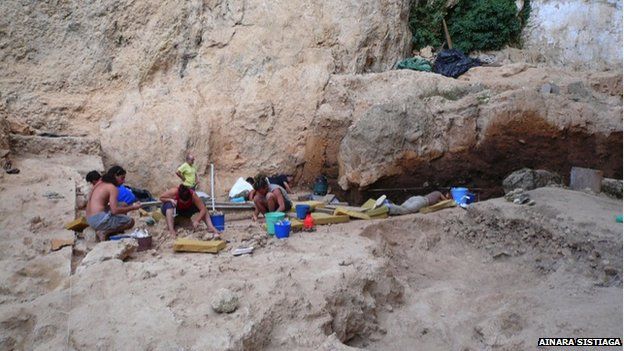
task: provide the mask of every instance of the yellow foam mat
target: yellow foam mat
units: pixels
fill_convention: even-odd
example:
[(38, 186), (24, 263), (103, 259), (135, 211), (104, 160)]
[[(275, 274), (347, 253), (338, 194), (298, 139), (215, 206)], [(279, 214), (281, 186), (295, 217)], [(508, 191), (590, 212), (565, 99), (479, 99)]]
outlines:
[(67, 230), (71, 230), (80, 232), (82, 231), (89, 226), (85, 217), (81, 217), (64, 225)]
[(456, 206), (456, 202), (454, 200), (450, 199), (451, 200), (445, 200), (433, 205), (426, 207), (420, 209), (419, 212), (424, 214), (433, 212), (446, 208), (454, 207)]
[(226, 247), (226, 242), (222, 240), (215, 240), (207, 241), (191, 239), (183, 238), (179, 238), (174, 241), (173, 247), (174, 252), (190, 252), (213, 253), (217, 253)]

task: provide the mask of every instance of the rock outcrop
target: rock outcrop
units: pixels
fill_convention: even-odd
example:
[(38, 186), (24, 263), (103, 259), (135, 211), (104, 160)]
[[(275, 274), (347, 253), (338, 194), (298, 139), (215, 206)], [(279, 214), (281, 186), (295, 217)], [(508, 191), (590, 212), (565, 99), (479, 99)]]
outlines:
[[(560, 171), (572, 164), (589, 167), (605, 163), (605, 176), (621, 177), (621, 171), (613, 171), (612, 163), (621, 162), (621, 151), (605, 151), (621, 141), (622, 68), (600, 54), (601, 66), (612, 71), (590, 73), (544, 68), (544, 57), (528, 60), (539, 64), (538, 68), (521, 63), (472, 70), (458, 81), (431, 74), (392, 70), (396, 62), (408, 56), (411, 36), (407, 25), (410, 1), (390, 0), (335, 4), (298, 1), (271, 3), (238, 0), (216, 1), (122, 1), (87, 4), (27, 4), (14, 0), (0, 2), (0, 31), (4, 34), (0, 47), (0, 88), (11, 142), (16, 153), (84, 153), (102, 157), (107, 167), (118, 163), (128, 170), (128, 183), (157, 192), (178, 182), (174, 172), (188, 149), (194, 153), (204, 189), (208, 188), (206, 177), (210, 163), (215, 163), (217, 195), (225, 193), (238, 177), (263, 172), (295, 172), (298, 182), (310, 182), (320, 172), (339, 179), (343, 188), (363, 188), (390, 177), (403, 176), (403, 183), (423, 181), (435, 175), (438, 183), (468, 178), (468, 173), (499, 184), (502, 176), (519, 167), (540, 167), (540, 158), (557, 158), (555, 170)], [(500, 62), (512, 62), (527, 58), (510, 48)], [(536, 16), (545, 12), (555, 1), (532, 2)], [(559, 87), (559, 94), (539, 92), (544, 83)], [(621, 29), (604, 34), (614, 42), (621, 42)], [(518, 149), (520, 158), (498, 162)], [(563, 55), (556, 65), (565, 65), (574, 58)], [(62, 135), (70, 141), (49, 139), (46, 135)], [(557, 140), (552, 150), (544, 148), (547, 140)], [(595, 27), (583, 26), (579, 31), (592, 34)], [(494, 171), (479, 172), (495, 163), (500, 164)], [(591, 138), (590, 146), (581, 146), (583, 138)], [(526, 35), (547, 32), (537, 27)], [(591, 53), (600, 49), (591, 45), (585, 49)]]
[(6, 34), (1, 51), (3, 76), (0, 85), (9, 115), (25, 122), (36, 131), (95, 136), (101, 140), (101, 151), (107, 165), (121, 164), (129, 171), (128, 182), (158, 189), (177, 181), (173, 172), (187, 149), (193, 150), (201, 173), (205, 172), (210, 161), (216, 164), (218, 189), (227, 189), (238, 176), (263, 171), (293, 170), (304, 162), (303, 153), (306, 131), (331, 74), (355, 74), (388, 70), (409, 52), (410, 35), (407, 25), (409, 1), (390, 0), (335, 4), (285, 1), (269, 4), (263, 2), (234, 0), (210, 2), (145, 1), (138, 3), (130, 1), (90, 4), (25, 4), (11, 0), (0, 3), (0, 30)]
[(81, 263), (80, 269), (83, 269), (92, 265), (106, 261), (115, 259), (123, 261), (135, 252), (138, 245), (135, 239), (125, 239), (121, 240), (107, 241), (98, 244), (85, 256)]
[[(342, 126), (343, 138), (338, 134), (328, 140), (340, 140), (337, 164), (340, 171), (340, 184), (344, 190), (353, 186), (365, 187), (387, 178), (389, 183), (420, 184), (433, 179), (443, 184), (460, 180), (488, 187), (487, 180), (500, 182), (502, 178), (520, 166), (549, 169), (561, 174), (569, 174), (570, 166), (581, 165), (602, 169), (607, 176), (621, 177), (622, 107), (618, 93), (603, 92), (597, 80), (606, 81), (605, 75), (581, 74), (558, 69), (533, 67), (525, 64), (514, 64), (498, 68), (488, 67), (474, 68), (457, 81), (428, 73), (389, 72), (377, 75), (338, 77), (330, 82), (325, 100), (330, 106), (320, 106), (319, 113), (323, 125)], [(542, 81), (552, 81), (565, 88), (584, 81), (585, 93), (567, 89), (559, 94), (540, 92)], [(614, 79), (621, 79), (621, 73), (612, 73)]]
[(622, 198), (623, 194), (623, 180), (619, 179), (604, 178), (601, 183), (601, 191), (606, 194), (612, 197), (618, 198)]
[(512, 173), (503, 180), (503, 187), (506, 193), (516, 189), (531, 190), (541, 187), (552, 185), (559, 186), (563, 185), (561, 176), (546, 170), (534, 170), (527, 168), (523, 168)]

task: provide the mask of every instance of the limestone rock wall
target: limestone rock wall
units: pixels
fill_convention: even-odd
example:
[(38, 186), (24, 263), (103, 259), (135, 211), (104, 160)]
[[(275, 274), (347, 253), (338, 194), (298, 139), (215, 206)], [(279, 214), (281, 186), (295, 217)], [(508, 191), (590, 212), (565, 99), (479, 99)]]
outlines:
[[(359, 1), (267, 1), (245, 0), (133, 1), (127, 0), (30, 2), (7, 0), (0, 2), (0, 92), (9, 138), (0, 133), (0, 140), (11, 140), (16, 153), (33, 153), (41, 149), (38, 133), (65, 134), (76, 145), (89, 145), (78, 150), (70, 144), (57, 149), (61, 152), (97, 153), (103, 157), (106, 165), (120, 164), (129, 171), (128, 183), (157, 192), (178, 182), (174, 172), (188, 150), (195, 154), (201, 177), (200, 188), (207, 190), (209, 163), (215, 163), (217, 194), (224, 194), (236, 178), (261, 172), (295, 172), (300, 182), (310, 181), (321, 172), (340, 179), (343, 187), (362, 187), (403, 172), (418, 163), (458, 155), (481, 146), (491, 123), (505, 117), (504, 110), (513, 116), (533, 116), (556, 128), (580, 127), (585, 133), (607, 135), (621, 130), (621, 66), (608, 40), (621, 37), (621, 27), (605, 20), (621, 9), (621, 2), (607, 1), (562, 3), (555, 19), (575, 22), (573, 40), (560, 40), (571, 25), (553, 33), (545, 19), (542, 27), (532, 27), (529, 43), (534, 49), (546, 44), (560, 63), (583, 61), (589, 69), (598, 61), (613, 72), (599, 73), (574, 73), (514, 65), (496, 69), (471, 71), (466, 79), (454, 80), (432, 74), (391, 70), (395, 63), (409, 54), (411, 36), (407, 25), (410, 1), (404, 0)], [(535, 25), (559, 2), (537, 0), (533, 2)], [(592, 23), (565, 15), (572, 3), (579, 12), (609, 14)], [(545, 97), (538, 93), (541, 84), (559, 83), (563, 94)], [(541, 123), (520, 130), (529, 136)], [(576, 43), (569, 49), (555, 43)], [(600, 152), (598, 145), (591, 152)]]
[[(347, 189), (353, 186), (365, 187), (387, 178), (394, 187), (401, 183), (411, 185), (422, 184), (434, 179), (443, 183), (463, 180), (468, 182), (499, 183), (497, 178), (523, 166), (547, 169), (568, 174), (571, 165), (581, 164), (602, 169), (611, 176), (621, 177), (622, 110), (621, 93), (617, 88), (604, 90), (610, 80), (621, 80), (621, 73), (591, 74), (533, 67), (526, 64), (517, 64), (500, 67), (474, 68), (457, 81), (433, 74), (392, 72), (370, 76), (351, 76), (333, 80), (327, 93), (343, 103), (334, 103), (334, 119), (346, 118), (351, 121), (339, 143), (337, 160), (341, 188)], [(544, 84), (552, 90), (544, 91)], [(413, 92), (406, 87), (417, 87)]]
[(622, 0), (595, 0), (591, 1), (579, 0), (531, 0), (532, 12), (525, 33), (525, 48), (536, 51), (548, 62), (580, 68), (605, 69), (612, 69), (621, 65), (622, 59)]
[(159, 188), (176, 181), (173, 172), (188, 148), (196, 153), (200, 171), (205, 171), (210, 162), (214, 162), (218, 173), (217, 188), (226, 189), (236, 177), (262, 171), (292, 170), (303, 163), (303, 142), (308, 124), (313, 117), (324, 87), (331, 74), (378, 72), (389, 69), (409, 52), (410, 33), (406, 25), (410, 1), (400, 0), (334, 2), (217, 0), (213, 1), (106, 1), (91, 3), (79, 1), (36, 3), (9, 0), (0, 3), (0, 67), (5, 74), (0, 79), (0, 87), (9, 117), (22, 121), (39, 132), (68, 133), (72, 135), (98, 136), (107, 166), (118, 162), (128, 169), (130, 183)]

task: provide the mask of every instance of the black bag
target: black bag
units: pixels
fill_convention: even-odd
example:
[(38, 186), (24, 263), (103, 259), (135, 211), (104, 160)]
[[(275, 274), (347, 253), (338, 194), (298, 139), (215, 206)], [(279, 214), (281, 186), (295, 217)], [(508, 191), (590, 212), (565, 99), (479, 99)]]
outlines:
[(480, 66), (481, 62), (477, 59), (473, 59), (465, 55), (462, 51), (455, 49), (450, 49), (448, 50), (444, 50), (439, 53), (434, 64), (433, 71), (436, 73), (449, 77), (457, 78), (471, 68), (476, 66)]
[(137, 199), (138, 201), (143, 202), (155, 201), (155, 200), (152, 195), (148, 190), (135, 188), (134, 187), (126, 186), (133, 194)]

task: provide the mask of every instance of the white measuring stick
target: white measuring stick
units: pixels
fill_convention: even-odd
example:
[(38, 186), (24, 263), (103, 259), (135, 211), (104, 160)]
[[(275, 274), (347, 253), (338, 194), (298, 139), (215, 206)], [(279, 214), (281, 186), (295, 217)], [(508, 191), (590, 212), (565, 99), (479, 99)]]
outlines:
[(215, 209), (215, 205), (214, 188), (214, 166), (211, 162), (211, 167), (210, 171), (211, 175), (211, 198), (212, 210), (214, 213)]

